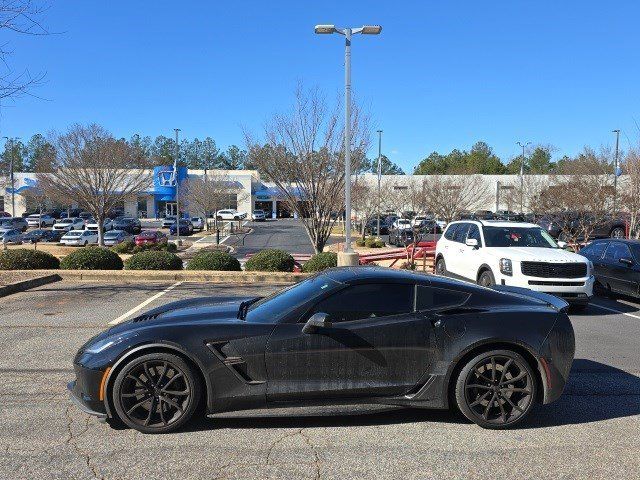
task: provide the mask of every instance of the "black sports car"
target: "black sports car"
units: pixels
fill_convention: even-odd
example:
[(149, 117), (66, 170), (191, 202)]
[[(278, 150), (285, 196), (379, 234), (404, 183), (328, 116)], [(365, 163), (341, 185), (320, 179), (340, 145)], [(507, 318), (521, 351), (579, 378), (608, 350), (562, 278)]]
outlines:
[(275, 406), (372, 403), (442, 409), (456, 406), (470, 420), (486, 428), (506, 428), (526, 418), (535, 403), (551, 403), (561, 395), (571, 367), (574, 351), (574, 334), (563, 299), (514, 287), (497, 286), (491, 289), (436, 276), (376, 267), (330, 269), (265, 298), (235, 299), (217, 303), (209, 298), (196, 298), (168, 304), (112, 328), (87, 341), (74, 358), (76, 380), (69, 384), (73, 399), (84, 412), (115, 421), (119, 421), (145, 433), (169, 432), (185, 424), (200, 407), (208, 413)]

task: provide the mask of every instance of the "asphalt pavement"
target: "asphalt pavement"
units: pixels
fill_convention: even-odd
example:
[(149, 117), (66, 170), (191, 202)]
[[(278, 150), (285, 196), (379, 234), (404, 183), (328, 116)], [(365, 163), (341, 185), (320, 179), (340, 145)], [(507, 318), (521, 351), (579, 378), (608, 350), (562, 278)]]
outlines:
[(190, 283), (118, 284), (60, 282), (0, 299), (0, 446), (0, 479), (174, 478), (317, 478), (397, 478), (408, 479), (491, 478), (582, 479), (639, 478), (638, 433), (640, 429), (640, 304), (626, 300), (596, 299), (585, 313), (571, 316), (576, 334), (576, 359), (565, 394), (554, 404), (538, 407), (530, 419), (516, 430), (486, 431), (449, 412), (377, 407), (341, 407), (265, 410), (214, 415), (194, 423), (188, 430), (174, 434), (150, 436), (131, 430), (116, 430), (80, 412), (68, 399), (65, 385), (73, 376), (71, 360), (78, 347), (112, 320), (127, 314), (156, 295), (141, 311), (178, 299), (211, 295), (222, 299), (228, 296), (271, 293), (277, 286), (226, 286)]

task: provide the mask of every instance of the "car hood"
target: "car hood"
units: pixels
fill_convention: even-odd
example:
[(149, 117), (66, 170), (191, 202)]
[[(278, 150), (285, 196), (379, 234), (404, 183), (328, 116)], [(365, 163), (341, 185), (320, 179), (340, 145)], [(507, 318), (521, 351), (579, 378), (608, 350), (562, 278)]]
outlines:
[(538, 247), (486, 247), (486, 252), (491, 255), (498, 258), (510, 258), (511, 260), (528, 261), (552, 262), (565, 263), (586, 263), (586, 259), (578, 254), (561, 249)]

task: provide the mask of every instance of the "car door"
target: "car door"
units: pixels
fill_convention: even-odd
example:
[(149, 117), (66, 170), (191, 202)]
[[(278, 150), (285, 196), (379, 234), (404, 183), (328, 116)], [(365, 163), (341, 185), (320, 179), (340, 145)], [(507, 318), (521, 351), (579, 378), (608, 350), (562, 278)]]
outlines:
[[(365, 283), (346, 287), (318, 301), (294, 323), (282, 323), (277, 325), (268, 341), (265, 357), (268, 379), (267, 398), (269, 402), (333, 398), (350, 398), (400, 395), (410, 390), (422, 379), (432, 358), (431, 335), (432, 325), (425, 316), (414, 312), (414, 284)], [(332, 326), (320, 328), (310, 335), (302, 332), (306, 320), (315, 313), (327, 313)]]
[[(459, 250), (460, 254), (458, 260), (460, 267), (460, 275), (468, 279), (475, 280), (480, 266), (482, 257), (480, 251), (482, 244), (480, 230), (477, 224), (470, 224), (465, 235), (461, 242)], [(466, 245), (466, 239), (475, 239), (477, 242), (477, 247), (470, 246)]]
[(612, 291), (623, 294), (635, 294), (636, 292), (634, 265), (621, 262), (621, 259), (633, 259), (631, 252), (626, 244), (619, 242), (613, 241), (607, 246), (603, 259), (605, 264), (604, 268), (605, 272), (606, 281)]
[(459, 224), (452, 237), (449, 248), (448, 257), (446, 260), (447, 266), (447, 270), (457, 276), (465, 278), (470, 278), (465, 275), (466, 270), (463, 255), (466, 248), (465, 241), (470, 224), (465, 222)]

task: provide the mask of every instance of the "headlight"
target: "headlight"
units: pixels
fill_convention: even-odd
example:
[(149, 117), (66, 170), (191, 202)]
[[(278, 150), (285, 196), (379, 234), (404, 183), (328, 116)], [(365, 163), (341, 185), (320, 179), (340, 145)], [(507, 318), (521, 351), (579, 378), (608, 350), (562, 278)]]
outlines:
[(120, 343), (126, 339), (136, 335), (135, 331), (128, 333), (123, 333), (123, 334), (105, 338), (94, 343), (85, 349), (86, 353), (96, 354), (101, 352), (112, 346), (116, 345)]
[(513, 272), (512, 267), (512, 263), (510, 259), (505, 258), (501, 258), (499, 262), (500, 270), (501, 273), (505, 275), (511, 276)]

